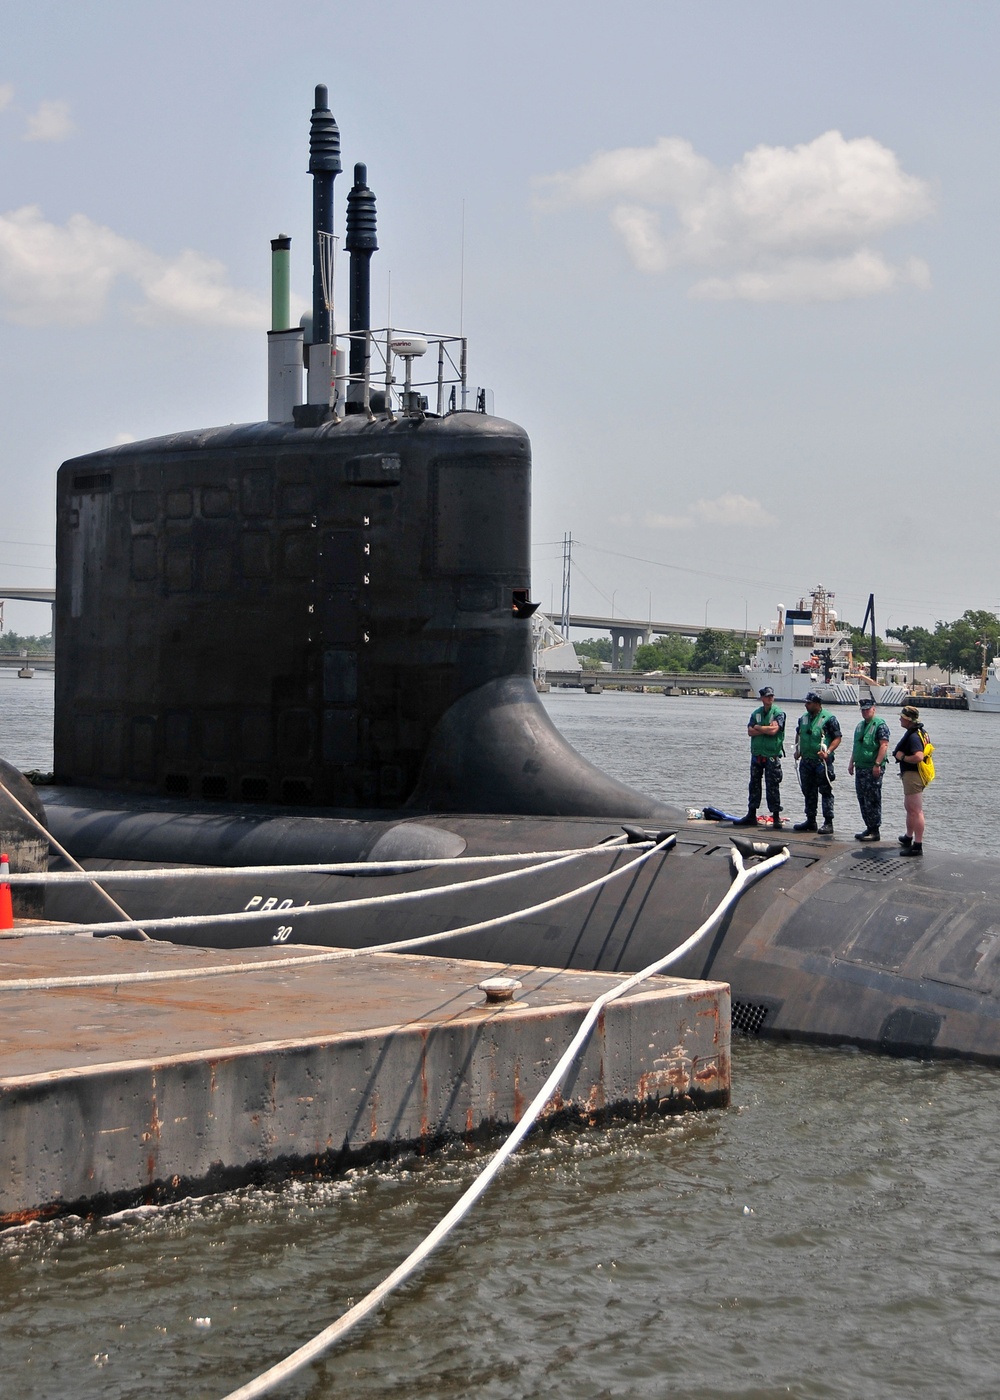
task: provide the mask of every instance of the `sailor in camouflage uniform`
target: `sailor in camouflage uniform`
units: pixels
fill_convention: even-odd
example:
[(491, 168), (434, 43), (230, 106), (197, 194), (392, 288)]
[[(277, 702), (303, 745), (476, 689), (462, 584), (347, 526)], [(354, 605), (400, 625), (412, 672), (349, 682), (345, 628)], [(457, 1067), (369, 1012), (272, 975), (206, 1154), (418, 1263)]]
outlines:
[(833, 834), (834, 800), (832, 786), (834, 779), (833, 756), (842, 739), (841, 728), (835, 716), (824, 708), (821, 698), (815, 691), (810, 691), (805, 698), (806, 713), (798, 720), (795, 738), (795, 754), (805, 806), (805, 821), (794, 825), (794, 831), (817, 831), (816, 821), (818, 800), (822, 798), (823, 824), (819, 829), (821, 834)]
[(854, 732), (852, 755), (847, 771), (854, 776), (856, 792), (865, 827), (864, 831), (855, 834), (855, 839), (862, 842), (879, 842), (882, 811), (882, 782), (891, 735), (889, 728), (880, 717), (876, 716), (874, 699), (870, 697), (860, 699), (861, 719)]
[(751, 760), (747, 815), (733, 824), (739, 826), (757, 826), (757, 810), (761, 804), (762, 781), (766, 791), (767, 806), (772, 815), (774, 829), (782, 828), (780, 792), (782, 773), (780, 759), (784, 752), (785, 713), (774, 703), (774, 690), (766, 686), (759, 691), (761, 704), (751, 715), (747, 730), (751, 741)]

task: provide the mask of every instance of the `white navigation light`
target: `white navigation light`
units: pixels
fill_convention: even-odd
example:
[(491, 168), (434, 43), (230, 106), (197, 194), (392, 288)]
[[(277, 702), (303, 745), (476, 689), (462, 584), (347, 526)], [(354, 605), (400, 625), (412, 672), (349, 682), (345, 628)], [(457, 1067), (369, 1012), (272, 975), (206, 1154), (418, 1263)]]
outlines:
[(414, 358), (423, 356), (429, 347), (426, 338), (414, 335), (398, 334), (392, 337), (390, 341), (390, 348), (395, 355), (408, 360)]

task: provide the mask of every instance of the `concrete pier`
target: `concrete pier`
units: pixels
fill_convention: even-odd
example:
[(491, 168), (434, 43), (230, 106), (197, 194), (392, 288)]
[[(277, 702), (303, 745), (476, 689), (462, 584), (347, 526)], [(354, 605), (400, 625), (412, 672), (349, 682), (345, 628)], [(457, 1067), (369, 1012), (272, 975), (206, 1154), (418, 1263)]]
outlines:
[[(612, 975), (388, 954), (295, 965), (318, 950), (303, 945), (227, 951), (37, 932), (0, 939), (0, 978), (2, 982), (170, 970), (169, 980), (0, 991), (0, 1225), (71, 1212), (96, 1213), (300, 1173), (327, 1173), (406, 1149), (426, 1149), (450, 1137), (473, 1138), (515, 1123), (578, 1026), (585, 1007), (620, 979)], [(729, 992), (726, 984), (659, 977), (609, 1007), (546, 1118), (595, 1122), (614, 1115), (675, 1112), (729, 1103)], [(478, 983), (502, 973), (523, 983), (512, 1004), (488, 1005)], [(184, 976), (191, 970), (221, 969), (217, 976)]]

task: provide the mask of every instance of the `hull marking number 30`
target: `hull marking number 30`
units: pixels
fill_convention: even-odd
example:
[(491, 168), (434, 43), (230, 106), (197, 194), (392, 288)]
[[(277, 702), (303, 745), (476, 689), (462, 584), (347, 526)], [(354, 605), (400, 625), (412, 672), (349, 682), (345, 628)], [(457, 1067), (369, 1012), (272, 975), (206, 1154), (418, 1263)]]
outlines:
[[(245, 906), (245, 911), (257, 910), (261, 912), (272, 910), (279, 912), (293, 907), (295, 901), (291, 898), (287, 898), (279, 902), (276, 897), (270, 897), (266, 899), (260, 895), (254, 895)], [(280, 925), (272, 935), (271, 941), (275, 943), (283, 943), (289, 940), (293, 931), (293, 925)]]

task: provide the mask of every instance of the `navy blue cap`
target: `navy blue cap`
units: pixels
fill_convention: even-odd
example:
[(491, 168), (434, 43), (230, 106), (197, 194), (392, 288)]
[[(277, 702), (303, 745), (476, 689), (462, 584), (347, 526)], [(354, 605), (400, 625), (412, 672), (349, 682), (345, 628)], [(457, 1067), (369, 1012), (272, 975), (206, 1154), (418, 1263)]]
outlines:
[(822, 704), (822, 700), (819, 694), (814, 691), (809, 691), (804, 698), (806, 702), (814, 702)]
[(771, 686), (766, 686), (761, 688), (758, 693), (761, 698), (767, 696), (774, 697), (774, 691)]

